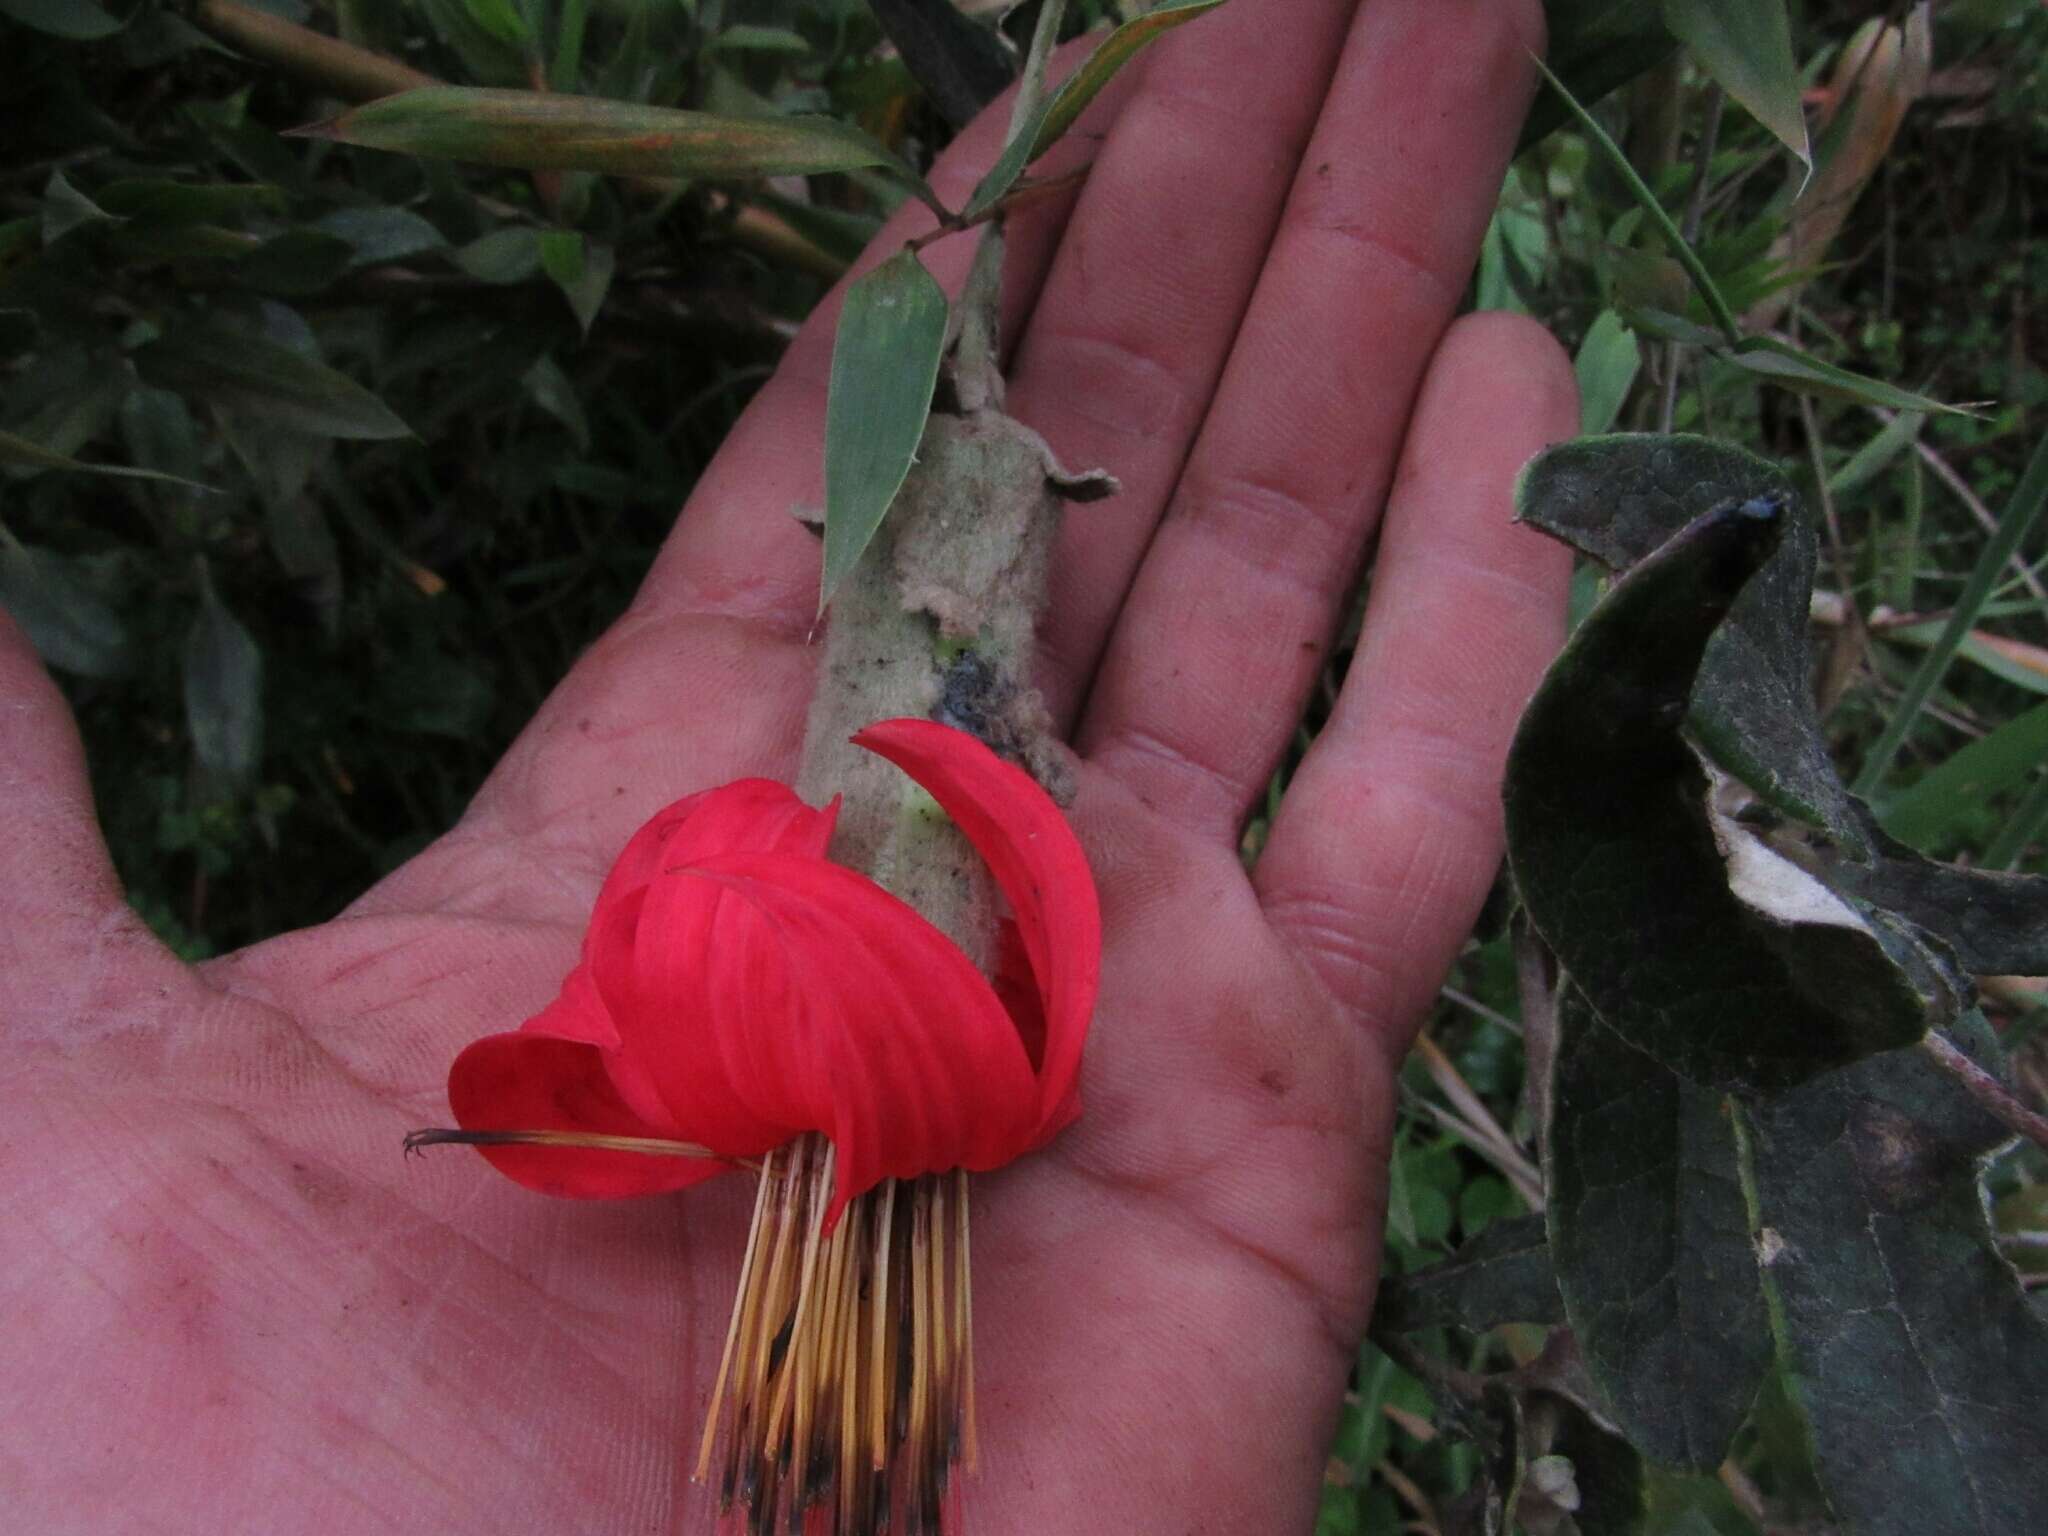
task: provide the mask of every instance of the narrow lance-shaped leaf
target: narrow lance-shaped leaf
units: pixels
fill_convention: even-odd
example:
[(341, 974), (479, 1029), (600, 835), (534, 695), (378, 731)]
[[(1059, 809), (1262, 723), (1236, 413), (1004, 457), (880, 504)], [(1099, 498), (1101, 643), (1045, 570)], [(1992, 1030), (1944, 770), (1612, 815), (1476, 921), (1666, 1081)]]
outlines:
[[(1809, 1424), (1818, 1475), (1844, 1536), (2007, 1536), (2040, 1529), (2048, 1454), (2048, 1321), (2029, 1304), (1989, 1225), (1979, 1184), (1981, 1160), (2010, 1135), (1921, 1051), (1878, 1056), (1779, 1097), (1743, 1107), (1743, 1151), (1762, 1275), (1793, 1396)], [(1957, 1029), (1958, 1043), (1989, 1067), (1998, 1049), (1978, 1015)]]
[(615, 175), (732, 179), (884, 168), (903, 176), (928, 203), (934, 199), (920, 179), (871, 136), (849, 123), (822, 116), (731, 116), (556, 93), (446, 86), (417, 89), (369, 103), (300, 132), (374, 149), (528, 169), (576, 170)]
[(126, 23), (115, 18), (92, 0), (0, 0), (0, 15), (35, 30), (74, 41), (94, 41), (119, 31)]
[(852, 284), (840, 317), (830, 374), (825, 443), (826, 510), (820, 612), (866, 549), (908, 474), (929, 414), (947, 329), (948, 305), (943, 291), (912, 252), (904, 250)]
[(975, 219), (995, 205), (1017, 181), (1026, 167), (1058, 142), (1121, 69), (1166, 32), (1220, 6), (1225, 0), (1171, 0), (1115, 29), (1040, 107), (1035, 119), (1009, 143), (973, 193), (961, 217)]
[(1811, 170), (1812, 156), (1801, 99), (1802, 81), (1794, 54), (1785, 0), (1663, 0), (1663, 17), (1672, 32), (1689, 46), (1705, 71)]
[(1770, 1365), (1772, 1350), (1738, 1173), (1733, 1125), (1725, 1095), (1690, 1084), (1607, 1029), (1572, 986), (1560, 998), (1560, 1041), (1546, 1181), (1546, 1212), (1558, 1285), (1587, 1366), (1631, 1443), (1659, 1462), (1710, 1471), (1722, 1462)]
[(1549, 1254), (1549, 1240), (1541, 1215), (1495, 1221), (1446, 1260), (1410, 1274), (1388, 1277), (1381, 1285), (1373, 1313), (1375, 1326), (1398, 1332), (1448, 1325), (1479, 1332), (1509, 1322), (1556, 1324), (1565, 1319)]
[(148, 381), (314, 435), (345, 439), (381, 440), (411, 436), (410, 429), (376, 395), (346, 375), (275, 341), (237, 330), (194, 325), (178, 329), (135, 354), (136, 365)]
[(1721, 506), (1702, 516), (1623, 579), (1578, 630), (1524, 714), (1510, 753), (1505, 797), (1511, 864), (1530, 917), (1607, 1025), (1637, 1047), (1704, 1087), (1786, 1087), (1827, 1068), (1917, 1040), (1948, 996), (1928, 961), (1892, 925), (1868, 919), (1711, 810), (1707, 777), (1680, 733), (1690, 692), (1708, 641), (1744, 587), (1773, 554), (1789, 512), (1783, 499), (1769, 496)]
[(205, 484), (176, 475), (141, 467), (88, 463), (46, 448), (14, 433), (0, 430), (0, 464), (5, 464), (146, 480), (175, 484), (203, 492), (214, 489)]

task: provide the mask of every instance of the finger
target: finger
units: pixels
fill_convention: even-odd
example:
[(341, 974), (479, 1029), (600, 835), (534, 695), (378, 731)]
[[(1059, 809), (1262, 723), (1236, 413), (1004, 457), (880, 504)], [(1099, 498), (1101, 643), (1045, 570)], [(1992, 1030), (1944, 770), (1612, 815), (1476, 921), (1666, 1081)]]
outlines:
[(1098, 157), (1018, 349), (1009, 397), (1011, 412), (1041, 432), (1069, 469), (1109, 468), (1123, 484), (1118, 498), (1070, 515), (1061, 533), (1040, 675), (1054, 719), (1069, 723), (1138, 562), (1178, 477), (1246, 309), (1355, 6), (1355, 0), (1241, 0), (1166, 38), (1146, 61), (1139, 86)]
[(1078, 734), (1081, 750), (1165, 814), (1203, 835), (1230, 838), (1291, 733), (1378, 516), (1419, 379), (1463, 292), (1532, 88), (1542, 20), (1537, 0), (1374, 0), (1359, 10), (1251, 306), (1195, 448), (1109, 644)]
[(1392, 1057), (1399, 1057), (1482, 903), (1501, 859), (1501, 767), (1518, 716), (1562, 638), (1569, 552), (1532, 530), (1511, 525), (1513, 479), (1532, 454), (1577, 430), (1576, 390), (1569, 361), (1555, 341), (1533, 322), (1501, 314), (1461, 320), (1440, 347), (1420, 399), (1382, 534), (1364, 628), (1336, 709), (1291, 783), (1254, 876), (1267, 915), (1341, 1002), (1361, 1016)]
[(0, 1024), (11, 1030), (53, 1030), (81, 1020), (133, 986), (152, 980), (175, 963), (127, 907), (97, 822), (82, 747), (68, 707), (21, 629), (0, 610)]

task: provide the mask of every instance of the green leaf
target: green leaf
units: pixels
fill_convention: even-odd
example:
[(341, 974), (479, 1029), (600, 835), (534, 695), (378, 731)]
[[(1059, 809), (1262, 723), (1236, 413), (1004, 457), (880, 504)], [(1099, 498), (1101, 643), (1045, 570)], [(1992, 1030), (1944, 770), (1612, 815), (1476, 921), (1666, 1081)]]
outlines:
[(1604, 309), (1589, 327), (1574, 361), (1582, 402), (1582, 432), (1591, 435), (1610, 432), (1632, 388), (1641, 364), (1640, 345), (1619, 314)]
[(1784, 498), (1768, 495), (1715, 507), (1630, 571), (1579, 628), (1531, 701), (1510, 751), (1505, 798), (1511, 865), (1530, 918), (1606, 1023), (1634, 1045), (1703, 1087), (1786, 1087), (1825, 1069), (1917, 1040), (1947, 998), (1931, 965), (1893, 924), (1863, 916), (1710, 809), (1708, 779), (1679, 731), (1708, 642), (1750, 580), (1771, 557), (1790, 518)]
[(1606, 1028), (1574, 988), (1566, 987), (1560, 1001), (1559, 1042), (1546, 1174), (1546, 1210), (1558, 1287), (1588, 1367), (1631, 1444), (1660, 1463), (1708, 1471), (1719, 1466), (1771, 1363), (1772, 1347), (1748, 1229), (1726, 1096), (1692, 1085)]
[[(1979, 1179), (1981, 1159), (2010, 1135), (1921, 1051), (1877, 1056), (1779, 1097), (1744, 1106), (1740, 1119), (1753, 1226), (1772, 1323), (1836, 1524), (1848, 1536), (2011, 1536), (2040, 1526), (2043, 1468), (2048, 1466), (2048, 1321), (2028, 1303), (1988, 1224)], [(1958, 1030), (1958, 1043), (1989, 1068), (1997, 1048), (1977, 1015)]]
[[(1574, 98), (1591, 104), (1662, 63), (1678, 46), (1656, 7), (1641, 0), (1544, 0), (1548, 39), (1546, 61)], [(1570, 112), (1559, 95), (1544, 93), (1533, 102), (1518, 147), (1525, 150), (1570, 120)]]
[(710, 50), (716, 52), (768, 53), (799, 57), (809, 54), (812, 46), (801, 34), (782, 27), (741, 24), (727, 27), (710, 42)]
[(826, 508), (820, 612), (868, 546), (909, 471), (929, 412), (947, 328), (948, 303), (942, 290), (911, 251), (902, 251), (854, 283), (849, 291), (838, 327), (831, 369), (826, 426)]
[(211, 491), (213, 487), (178, 475), (141, 467), (87, 463), (46, 448), (14, 433), (0, 430), (0, 464), (76, 472), (177, 484), (194, 490)]
[(53, 244), (84, 225), (117, 222), (112, 215), (70, 184), (60, 171), (53, 171), (44, 189), (41, 233), (44, 246)]
[(251, 214), (281, 214), (285, 208), (285, 196), (279, 188), (265, 183), (187, 183), (164, 178), (126, 178), (100, 188), (97, 201), (109, 213), (142, 224), (183, 225), (210, 223), (238, 223)]
[(1005, 88), (1017, 72), (1017, 61), (993, 30), (965, 16), (951, 0), (869, 0), (875, 19), (895, 46), (911, 76), (950, 125), (960, 129)]
[(539, 250), (541, 266), (567, 299), (583, 333), (587, 335), (609, 289), (615, 266), (614, 250), (607, 245), (588, 242), (576, 231), (551, 231), (541, 235)]
[(106, 37), (120, 30), (126, 23), (115, 18), (91, 0), (0, 0), (0, 15), (37, 31), (74, 41), (91, 41)]
[(0, 526), (0, 607), (22, 628), (44, 662), (52, 668), (88, 677), (103, 678), (124, 675), (131, 667), (132, 659), (125, 627), (117, 611), (77, 575), (64, 557), (22, 544)]
[(1524, 1216), (1495, 1221), (1446, 1260), (1411, 1274), (1386, 1277), (1381, 1286), (1373, 1313), (1374, 1324), (1399, 1333), (1440, 1326), (1456, 1326), (1479, 1332), (1509, 1322), (1553, 1324), (1563, 1321), (1563, 1311), (1549, 1255), (1549, 1241), (1541, 1216)]
[(1794, 54), (1785, 0), (1663, 0), (1663, 17), (1671, 32), (1689, 46), (1704, 70), (1812, 171), (1812, 153), (1802, 107), (1802, 79)]
[(579, 451), (587, 451), (590, 445), (590, 432), (587, 417), (572, 381), (551, 357), (542, 355), (521, 378), (529, 396), (568, 430)]
[(349, 243), (355, 266), (365, 266), (394, 262), (445, 248), (446, 242), (436, 227), (424, 218), (405, 209), (390, 207), (339, 208), (318, 219), (312, 227)]
[(410, 430), (378, 397), (346, 375), (275, 341), (236, 329), (195, 325), (180, 328), (135, 353), (136, 366), (150, 382), (189, 393), (216, 404), (318, 436), (375, 440), (411, 436)]
[(1962, 828), (1985, 811), (1990, 800), (2023, 784), (2048, 758), (2048, 703), (2012, 718), (1987, 735), (1962, 748), (1902, 792), (1879, 803), (1876, 814), (1887, 833), (1909, 844), (1925, 848), (1951, 841)]
[(524, 44), (531, 35), (529, 29), (512, 0), (462, 0), (468, 15), (483, 31), (501, 42), (515, 46)]
[(482, 282), (497, 285), (512, 285), (528, 281), (542, 270), (541, 232), (525, 226), (509, 226), (491, 232), (452, 252), (452, 260), (466, 273)]
[[(1853, 852), (1865, 851), (1863, 824), (1834, 769), (1810, 690), (1807, 627), (1818, 537), (1809, 518), (1789, 519), (1777, 553), (1737, 599), (1728, 621), (1710, 640), (1690, 702), (1689, 722), (1698, 742), (1718, 764), (1783, 812), (1824, 829)], [(1539, 456), (1524, 470), (1517, 490), (1517, 516), (1617, 572), (1626, 571), (1665, 543), (1697, 515), (1716, 504), (1789, 493), (1785, 480), (1769, 463), (1739, 449), (1694, 436), (1614, 435), (1563, 443)]]
[(366, 104), (300, 133), (375, 149), (528, 169), (577, 170), (613, 175), (734, 179), (886, 167), (911, 175), (889, 151), (855, 126), (822, 116), (726, 116), (566, 94), (448, 86), (417, 89)]
[(199, 560), (200, 611), (184, 644), (182, 666), (185, 715), (198, 766), (220, 792), (233, 792), (247, 785), (254, 775), (260, 755), (262, 731), (262, 656), (251, 636), (222, 603), (215, 590), (205, 559)]
[(1141, 52), (1168, 31), (1218, 7), (1224, 0), (1166, 0), (1151, 10), (1117, 27), (1076, 71), (1067, 78), (1049, 100), (1031, 138), (1027, 161), (1040, 157), (1069, 130), (1108, 83)]

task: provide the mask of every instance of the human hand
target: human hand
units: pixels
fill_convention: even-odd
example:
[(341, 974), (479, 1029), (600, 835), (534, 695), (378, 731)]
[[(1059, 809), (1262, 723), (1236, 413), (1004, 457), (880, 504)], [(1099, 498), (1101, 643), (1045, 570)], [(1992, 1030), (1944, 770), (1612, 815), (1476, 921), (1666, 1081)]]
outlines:
[[(1376, 1269), (1396, 1066), (1497, 867), (1499, 767), (1515, 717), (1561, 633), (1562, 555), (1506, 521), (1515, 467), (1576, 424), (1568, 365), (1536, 326), (1496, 316), (1449, 323), (1531, 91), (1535, 0), (1239, 0), (1169, 39), (1096, 110), (1095, 171), (1073, 210), (1021, 217), (1013, 234), (1011, 407), (1071, 466), (1112, 469), (1124, 496), (1069, 515), (1043, 640), (1045, 694), (1084, 759), (1075, 817), (1103, 894), (1105, 969), (1078, 1124), (1042, 1153), (976, 1183), (977, 1335), (985, 1469), (967, 1496), (975, 1533), (1303, 1531)], [(515, 1025), (554, 995), (608, 862), (651, 811), (695, 787), (793, 771), (812, 672), (817, 549), (788, 513), (816, 501), (830, 311), (807, 328), (707, 474), (632, 610), (582, 658), (452, 832), (333, 922), (188, 970), (159, 948), (125, 907), (99, 840), (71, 723), (19, 634), (0, 619), (0, 1082), (0, 1290), (10, 1322), (0, 1386), (0, 1504), (23, 1531), (628, 1532), (708, 1529), (706, 1499), (686, 1481), (734, 1286), (751, 1190), (730, 1178), (680, 1197), (594, 1206), (529, 1196), (461, 1154), (401, 1162), (400, 1135), (443, 1118), (446, 1065), (467, 1040)], [(1373, 600), (1342, 699), (1292, 783), (1254, 875), (1242, 872), (1236, 833), (1287, 743), (1377, 529)], [(996, 149), (997, 121), (967, 133), (936, 177), (957, 203)], [(970, 243), (946, 240), (926, 258), (956, 288)], [(913, 209), (877, 250), (925, 226)]]

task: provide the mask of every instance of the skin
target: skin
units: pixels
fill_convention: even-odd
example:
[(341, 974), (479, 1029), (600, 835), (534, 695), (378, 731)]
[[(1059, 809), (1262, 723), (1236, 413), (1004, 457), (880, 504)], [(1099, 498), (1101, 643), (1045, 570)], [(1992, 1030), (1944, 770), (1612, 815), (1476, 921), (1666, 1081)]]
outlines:
[[(1395, 1068), (1497, 870), (1499, 773), (1513, 721), (1560, 637), (1565, 558), (1507, 520), (1516, 467), (1576, 427), (1569, 363), (1534, 324), (1498, 315), (1451, 322), (1529, 95), (1541, 21), (1532, 0), (1238, 0), (1157, 47), (1061, 151), (1096, 168), (1075, 202), (1020, 222), (1013, 241), (1011, 406), (1074, 467), (1111, 467), (1125, 494), (1069, 518), (1044, 643), (1045, 691), (1084, 760), (1075, 817), (1102, 887), (1107, 949), (1080, 1124), (1044, 1153), (976, 1183), (976, 1285), (984, 1465), (968, 1513), (983, 1536), (1104, 1530), (1258, 1536), (1309, 1529), (1324, 1453), (1377, 1275)], [(99, 836), (73, 724), (18, 631), (0, 629), (0, 1315), (8, 1320), (0, 1392), (0, 1505), (24, 1531), (702, 1532), (711, 1523), (687, 1472), (729, 1306), (751, 1187), (730, 1177), (678, 1198), (591, 1205), (525, 1194), (459, 1150), (403, 1161), (402, 1133), (445, 1120), (445, 1067), (464, 1041), (518, 1023), (554, 994), (608, 862), (647, 814), (692, 788), (793, 769), (811, 672), (817, 549), (788, 512), (816, 502), (831, 307), (807, 328), (706, 476), (632, 610), (579, 661), (452, 832), (334, 921), (191, 970), (164, 953), (125, 908)], [(1293, 782), (1254, 875), (1241, 871), (1235, 833), (1286, 743), (1375, 538), (1372, 607), (1336, 713)], [(956, 205), (995, 150), (1000, 125), (985, 118), (937, 176)], [(957, 288), (970, 244), (952, 239), (928, 256)], [(925, 227), (915, 210), (876, 249)]]

